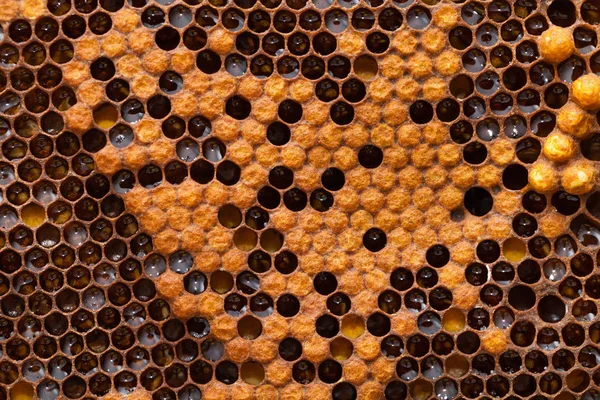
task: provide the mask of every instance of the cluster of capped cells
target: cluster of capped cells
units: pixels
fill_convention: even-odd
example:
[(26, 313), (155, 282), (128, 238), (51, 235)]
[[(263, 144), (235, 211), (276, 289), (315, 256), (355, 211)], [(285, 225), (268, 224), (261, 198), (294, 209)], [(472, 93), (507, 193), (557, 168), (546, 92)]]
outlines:
[(600, 0), (0, 0), (0, 400), (108, 399), (155, 400), (418, 400), (511, 399), (600, 400), (600, 272), (600, 193), (598, 186), (600, 151)]

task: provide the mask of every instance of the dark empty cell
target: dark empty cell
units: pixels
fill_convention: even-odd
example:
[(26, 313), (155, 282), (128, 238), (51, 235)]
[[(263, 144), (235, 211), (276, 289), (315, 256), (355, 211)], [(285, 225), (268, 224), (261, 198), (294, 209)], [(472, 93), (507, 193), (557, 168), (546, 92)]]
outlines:
[(303, 60), (301, 64), (301, 71), (304, 76), (309, 79), (313, 80), (318, 79), (324, 75), (325, 71), (325, 65), (324, 61), (320, 58), (315, 56), (309, 56)]
[[(425, 124), (431, 121), (433, 117), (434, 113), (432, 105), (426, 101), (422, 100), (418, 100), (411, 105), (409, 111), (412, 121), (418, 124)], [(448, 110), (443, 110), (442, 113), (443, 114)], [(441, 106), (442, 110), (446, 107)], [(438, 110), (440, 110), (440, 107), (438, 104)], [(455, 110), (451, 112), (455, 113)]]
[(468, 283), (474, 286), (480, 286), (487, 282), (489, 278), (489, 274), (488, 270), (486, 266), (478, 262), (474, 262), (467, 267), (465, 271), (465, 277)]
[(339, 323), (337, 319), (330, 315), (325, 314), (317, 319), (315, 325), (317, 334), (321, 336), (326, 338), (330, 338), (336, 335), (339, 331)]
[(600, 22), (600, 3), (596, 0), (589, 0), (585, 1), (581, 7), (581, 15), (584, 21), (592, 25), (598, 25)]
[(428, 289), (434, 287), (438, 282), (438, 276), (434, 269), (428, 267), (424, 267), (418, 271), (416, 275), (416, 279), (417, 283), (420, 287)]
[(13, 41), (18, 43), (27, 41), (32, 35), (32, 30), (31, 26), (27, 21), (22, 19), (17, 20), (12, 22), (8, 28), (8, 35)]
[(440, 268), (444, 266), (449, 262), (450, 258), (450, 254), (448, 250), (444, 245), (439, 244), (430, 247), (426, 253), (426, 259), (428, 264), (436, 268)]
[(124, 102), (121, 106), (121, 115), (124, 121), (131, 123), (135, 123), (141, 120), (145, 113), (143, 104), (139, 100), (135, 99), (131, 99)]
[(476, 252), (479, 259), (485, 263), (493, 263), (499, 258), (500, 254), (500, 247), (496, 241), (490, 240), (484, 240), (477, 245)]
[(161, 28), (156, 32), (155, 37), (155, 41), (158, 47), (166, 51), (175, 49), (178, 45), (181, 39), (178, 31), (173, 28), (169, 26), (166, 26)]
[(521, 165), (517, 164), (507, 166), (503, 172), (502, 180), (504, 187), (510, 190), (519, 190), (525, 187), (528, 183), (528, 172), (526, 168)]
[(544, 93), (544, 101), (549, 107), (554, 109), (558, 109), (565, 105), (568, 100), (569, 95), (569, 91), (566, 85), (559, 83), (555, 83), (546, 89)]
[(298, 122), (302, 117), (303, 112), (302, 107), (299, 103), (293, 100), (288, 100), (283, 101), (278, 108), (278, 115), (284, 122), (292, 124)]
[(510, 289), (508, 296), (508, 301), (511, 306), (517, 310), (522, 311), (531, 309), (534, 305), (536, 301), (536, 296), (534, 291), (530, 288), (526, 286), (522, 285), (518, 285)]
[(377, 252), (381, 250), (386, 246), (387, 242), (387, 238), (385, 233), (381, 229), (375, 228), (370, 228), (363, 236), (363, 244), (369, 251), (373, 252)]
[(547, 204), (547, 200), (545, 195), (540, 194), (534, 191), (529, 191), (522, 197), (522, 204), (525, 209), (529, 212), (534, 213), (539, 213), (546, 209)]
[(99, 130), (95, 129), (91, 129), (84, 133), (82, 137), (82, 141), (84, 149), (88, 151), (93, 153), (97, 152), (106, 146), (107, 141), (105, 133)]
[[(297, 20), (295, 14), (292, 13), (286, 10), (279, 10), (275, 15), (273, 19), (273, 25), (278, 32), (284, 33), (288, 33), (292, 32), (296, 24)], [(223, 24), (225, 24), (225, 21), (223, 17)]]
[[(547, 257), (551, 251), (551, 245), (550, 241), (546, 238), (542, 236), (536, 236), (529, 240), (528, 245), (529, 253), (534, 257), (539, 259)], [(531, 262), (527, 260), (522, 263), (522, 265), (526, 265)], [(523, 271), (527, 271), (524, 268)]]
[(289, 187), (293, 183), (294, 175), (292, 171), (288, 168), (283, 166), (275, 166), (269, 173), (269, 183), (275, 187), (279, 189), (285, 189)]
[(286, 250), (278, 254), (275, 258), (275, 267), (280, 273), (285, 274), (289, 274), (296, 270), (298, 263), (298, 259), (296, 255)]
[(283, 54), (285, 46), (285, 41), (284, 37), (279, 34), (275, 33), (269, 33), (263, 37), (262, 42), (262, 47), (265, 52), (273, 56), (278, 56)]
[(465, 194), (464, 199), (464, 205), (467, 210), (472, 214), (476, 216), (482, 216), (487, 214), (491, 209), (493, 205), (493, 199), (491, 195), (487, 190), (480, 187), (473, 187), (468, 190)]
[(99, 3), (101, 7), (110, 12), (115, 12), (121, 9), (124, 5), (124, 0), (100, 0)]
[(487, 47), (495, 45), (497, 42), (499, 37), (497, 28), (491, 24), (487, 23), (482, 25), (477, 29), (476, 34), (477, 41), (482, 45)]
[(457, 76), (452, 79), (449, 86), (450, 92), (453, 96), (460, 100), (464, 99), (468, 97), (473, 93), (474, 87), (473, 80), (467, 75), (462, 74)]
[(156, 28), (162, 25), (165, 21), (165, 14), (163, 10), (158, 7), (154, 6), (150, 6), (143, 11), (141, 18), (142, 23), (145, 27), (150, 28)]
[(306, 34), (300, 32), (296, 32), (288, 37), (287, 46), (288, 50), (294, 55), (300, 56), (301, 55), (305, 55), (309, 51), (310, 47), (310, 40)]
[(93, 78), (98, 79), (96, 80), (106, 81), (110, 79), (114, 76), (115, 72), (115, 67), (113, 62), (107, 58), (102, 57), (97, 59), (91, 64), (90, 69), (91, 74)]
[(471, 142), (466, 145), (463, 149), (463, 157), (466, 162), (477, 165), (482, 163), (486, 160), (487, 156), (487, 149), (482, 143), (476, 142)]
[(562, 27), (566, 27), (570, 26), (574, 24), (576, 20), (576, 12), (575, 5), (571, 1), (567, 0), (554, 0), (548, 7), (547, 14), (552, 24)]
[(281, 196), (279, 192), (271, 187), (267, 186), (260, 189), (257, 194), (257, 199), (260, 204), (264, 207), (268, 209), (273, 209), (278, 207), (281, 200)]
[(594, 218), (599, 219), (600, 219), (600, 192), (594, 192), (588, 199), (586, 202), (586, 207), (588, 211)]
[(278, 121), (271, 123), (267, 128), (267, 139), (273, 144), (279, 146), (284, 145), (289, 142), (291, 135), (290, 130), (288, 126)]
[(233, 363), (229, 361), (222, 361), (216, 366), (215, 371), (215, 376), (217, 380), (224, 383), (229, 385), (235, 383), (238, 378), (238, 367)]
[(139, 182), (143, 187), (148, 188), (152, 188), (158, 186), (162, 181), (162, 171), (158, 166), (154, 165), (148, 165), (140, 169), (138, 173), (138, 178)]
[(250, 102), (243, 97), (238, 95), (234, 95), (227, 100), (225, 108), (225, 112), (230, 116), (238, 120), (242, 120), (248, 117), (251, 111), (251, 106)]
[(319, 32), (313, 39), (313, 47), (316, 52), (317, 53), (324, 56), (332, 53), (336, 50), (337, 46), (337, 41), (333, 35), (327, 32)]
[[(443, 122), (450, 122), (454, 120), (459, 116), (460, 112), (460, 107), (458, 103), (452, 99), (448, 98), (442, 100), (437, 104), (436, 109), (436, 114), (439, 120)], [(420, 122), (415, 121), (411, 113), (411, 117), (415, 122), (420, 123)], [(411, 111), (412, 113), (412, 105), (411, 107)]]
[(358, 158), (359, 162), (363, 167), (371, 169), (376, 168), (382, 163), (383, 159), (383, 151), (379, 147), (372, 145), (366, 145), (362, 147), (358, 154)]
[(103, 12), (98, 12), (89, 17), (89, 27), (92, 32), (97, 35), (102, 35), (108, 32), (112, 27), (112, 21), (109, 15)]
[(204, 160), (198, 160), (191, 165), (190, 171), (190, 175), (193, 180), (199, 183), (204, 184), (208, 183), (213, 180), (215, 170), (212, 164)]
[(490, 101), (490, 108), (492, 112), (496, 115), (505, 115), (511, 111), (513, 106), (513, 99), (509, 94), (505, 93), (499, 93), (493, 97)]
[(59, 32), (59, 26), (57, 22), (53, 19), (49, 17), (43, 17), (36, 23), (35, 28), (35, 33), (37, 37), (41, 40), (45, 42), (50, 42), (56, 38)]
[(356, 79), (351, 79), (343, 83), (342, 88), (342, 94), (347, 101), (354, 102), (358, 102), (362, 100), (366, 95), (366, 88), (364, 84), (360, 81)]
[(314, 365), (310, 362), (306, 360), (302, 360), (294, 364), (292, 368), (292, 376), (295, 381), (301, 384), (307, 384), (311, 382), (315, 379), (316, 371)]
[(221, 67), (221, 60), (218, 54), (210, 50), (205, 50), (198, 53), (196, 60), (196, 66), (203, 72), (209, 74), (213, 74), (217, 72)]
[(125, 100), (129, 95), (130, 91), (130, 87), (128, 82), (122, 79), (117, 78), (109, 82), (106, 87), (106, 93), (109, 99), (118, 102)]
[(337, 281), (334, 275), (328, 272), (321, 272), (314, 276), (313, 284), (317, 292), (322, 295), (328, 295), (332, 293), (336, 290), (337, 286)]
[(359, 31), (363, 31), (368, 30), (372, 28), (375, 22), (375, 17), (372, 11), (366, 8), (359, 8), (352, 13), (351, 23), (354, 28)]
[(568, 193), (564, 191), (559, 191), (554, 193), (551, 200), (551, 204), (556, 208), (558, 212), (564, 215), (571, 215), (579, 210), (581, 201), (577, 195), (573, 195)]
[(357, 391), (354, 385), (350, 383), (346, 382), (342, 382), (335, 385), (332, 389), (331, 396), (332, 394), (332, 400), (357, 400)]
[(385, 52), (389, 47), (390, 42), (389, 35), (381, 32), (375, 32), (371, 33), (367, 36), (366, 41), (367, 48), (370, 52), (378, 54)]
[(536, 161), (540, 155), (542, 148), (540, 141), (534, 138), (529, 138), (529, 137), (522, 140), (518, 142), (515, 150), (517, 154), (517, 158), (523, 163), (530, 164)]
[(553, 295), (548, 295), (541, 299), (538, 305), (538, 313), (540, 317), (544, 322), (553, 323), (558, 322), (564, 318), (565, 314), (565, 305), (561, 299)]
[(324, 187), (329, 190), (335, 191), (339, 190), (344, 186), (345, 182), (345, 176), (343, 172), (335, 167), (331, 167), (324, 171), (321, 177), (321, 182)]
[(316, 210), (322, 212), (328, 211), (333, 205), (334, 201), (333, 195), (329, 192), (323, 189), (317, 189), (311, 193), (310, 200), (311, 207)]
[(527, 76), (524, 70), (518, 67), (511, 67), (503, 72), (502, 78), (504, 86), (509, 90), (514, 91), (521, 89), (527, 82)]
[(308, 202), (308, 198), (305, 192), (300, 189), (296, 188), (292, 188), (284, 193), (283, 200), (285, 205), (289, 210), (297, 212), (303, 210), (306, 206)]
[(219, 181), (224, 184), (228, 186), (233, 185), (239, 181), (241, 173), (241, 170), (239, 166), (231, 161), (225, 160), (217, 166), (216, 176)]
[(339, 95), (339, 85), (335, 82), (329, 79), (323, 79), (316, 84), (315, 89), (315, 94), (320, 100), (324, 102), (328, 102), (336, 99)]
[(473, 134), (473, 128), (471, 124), (467, 121), (462, 120), (455, 123), (450, 127), (450, 134), (453, 141), (458, 144), (463, 144), (468, 142), (472, 138)]
[(157, 119), (161, 119), (165, 117), (170, 113), (171, 109), (171, 104), (168, 98), (164, 96), (160, 95), (156, 95), (149, 99), (147, 103), (148, 113), (151, 117)]
[(464, 5), (461, 10), (461, 18), (468, 24), (472, 26), (477, 25), (483, 21), (486, 15), (485, 8), (481, 3), (473, 1), (474, 2), (469, 2)]
[[(403, 20), (402, 14), (395, 8), (385, 8), (380, 12), (378, 16), (378, 20), (379, 26), (383, 29), (387, 31), (394, 31), (399, 29), (402, 24)], [(421, 14), (420, 11), (425, 10), (418, 6), (418, 10), (416, 10), (412, 13), (414, 21), (412, 21), (415, 26), (411, 25), (411, 21), (409, 19), (409, 25), (416, 29), (423, 29), (430, 21), (423, 21), (419, 18)], [(424, 26), (420, 27), (416, 27), (423, 24), (420, 22), (424, 22)], [(431, 17), (429, 14), (429, 20)], [(408, 18), (411, 14), (409, 13)]]
[(591, 137), (581, 141), (580, 144), (582, 153), (584, 157), (590, 160), (595, 161), (600, 161), (600, 134), (593, 134)]
[(563, 82), (572, 83), (577, 79), (587, 72), (587, 69), (585, 61), (579, 57), (573, 55), (566, 60), (559, 64), (557, 70), (559, 76)]
[(353, 120), (355, 115), (353, 106), (343, 101), (338, 101), (331, 106), (330, 111), (330, 119), (338, 125), (346, 125), (350, 124)]
[(264, 11), (259, 9), (260, 10), (255, 10), (250, 13), (248, 17), (247, 24), (248, 28), (252, 31), (258, 33), (262, 33), (268, 30), (270, 26), (271, 22), (270, 17), (268, 13)]
[(314, 31), (319, 29), (322, 23), (320, 14), (314, 10), (307, 10), (300, 15), (299, 20), (299, 24), (302, 29), (309, 31)]
[(198, 50), (205, 46), (207, 41), (207, 36), (205, 32), (199, 28), (195, 27), (191, 27), (186, 30), (183, 34), (183, 43), (188, 49), (193, 50)]
[(284, 78), (293, 78), (297, 76), (299, 72), (299, 62), (294, 58), (289, 56), (285, 56), (280, 58), (277, 62), (277, 70), (280, 75)]
[(466, 27), (459, 26), (452, 29), (449, 34), (449, 41), (452, 47), (458, 50), (464, 50), (472, 44), (473, 36), (471, 30)]
[(478, 123), (476, 127), (476, 132), (478, 137), (482, 140), (487, 142), (493, 140), (499, 136), (500, 128), (496, 120), (492, 118), (486, 118)]
[(62, 21), (62, 30), (65, 35), (66, 36), (71, 39), (75, 39), (81, 37), (85, 33), (86, 27), (86, 23), (84, 19), (78, 15), (70, 15)]
[(492, 277), (498, 284), (505, 285), (509, 284), (513, 280), (515, 276), (515, 272), (513, 267), (509, 264), (501, 261), (495, 265), (492, 270)]
[(44, 111), (48, 108), (50, 100), (45, 92), (39, 89), (33, 89), (27, 93), (25, 97), (25, 105), (28, 111), (35, 113), (39, 113)]
[(477, 48), (473, 48), (464, 54), (462, 58), (463, 65), (465, 69), (469, 72), (473, 72), (473, 73), (482, 71), (484, 67), (485, 69), (487, 59), (485, 53)]
[(517, 271), (520, 280), (527, 284), (532, 284), (536, 283), (540, 280), (541, 276), (541, 270), (539, 265), (536, 261), (532, 260), (525, 260), (518, 266)]
[(17, 90), (21, 91), (29, 89), (35, 82), (35, 77), (33, 73), (28, 69), (21, 67), (14, 69), (10, 74), (10, 82), (12, 87)]
[(370, 316), (367, 320), (367, 329), (372, 335), (380, 337), (386, 335), (391, 330), (391, 325), (389, 317), (381, 313), (377, 312)]
[(521, 213), (514, 217), (512, 226), (516, 234), (522, 237), (529, 237), (533, 235), (537, 230), (538, 225), (536, 219), (532, 216), (525, 213)]
[(473, 119), (479, 119), (485, 114), (486, 110), (486, 106), (484, 100), (478, 97), (472, 97), (466, 101), (463, 105), (463, 111), (466, 117)]
[(165, 166), (164, 171), (166, 180), (170, 183), (176, 185), (181, 183), (187, 178), (188, 174), (188, 170), (186, 165), (180, 162), (176, 161), (172, 161)]

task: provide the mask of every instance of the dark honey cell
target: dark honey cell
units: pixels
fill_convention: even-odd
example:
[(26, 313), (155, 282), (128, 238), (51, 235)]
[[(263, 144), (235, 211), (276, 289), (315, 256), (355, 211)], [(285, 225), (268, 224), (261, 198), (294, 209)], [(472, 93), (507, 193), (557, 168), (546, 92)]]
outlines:
[(188, 49), (193, 50), (198, 50), (202, 48), (206, 45), (207, 41), (207, 37), (206, 32), (199, 28), (195, 27), (191, 27), (184, 31), (182, 38), (183, 43)]
[(156, 32), (155, 37), (155, 41), (157, 46), (163, 50), (172, 50), (176, 48), (181, 40), (179, 32), (173, 28), (168, 26), (166, 26), (161, 28)]
[(475, 187), (470, 189), (465, 193), (464, 200), (464, 205), (467, 210), (472, 214), (476, 216), (482, 216), (486, 214), (491, 210), (493, 203), (493, 199), (490, 193), (486, 190), (479, 187)]
[(449, 33), (449, 41), (452, 47), (458, 50), (464, 50), (470, 46), (473, 40), (473, 35), (470, 29), (462, 26), (459, 26), (452, 29)]

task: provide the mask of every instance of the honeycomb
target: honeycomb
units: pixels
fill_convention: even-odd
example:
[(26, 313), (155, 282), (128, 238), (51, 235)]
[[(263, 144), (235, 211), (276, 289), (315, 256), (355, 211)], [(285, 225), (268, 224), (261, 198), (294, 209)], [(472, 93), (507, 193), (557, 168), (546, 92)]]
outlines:
[(600, 400), (600, 325), (598, 321), (600, 221), (599, 165), (600, 157), (600, 0), (0, 0), (0, 400), (56, 399), (207, 400), (293, 400), (514, 399)]

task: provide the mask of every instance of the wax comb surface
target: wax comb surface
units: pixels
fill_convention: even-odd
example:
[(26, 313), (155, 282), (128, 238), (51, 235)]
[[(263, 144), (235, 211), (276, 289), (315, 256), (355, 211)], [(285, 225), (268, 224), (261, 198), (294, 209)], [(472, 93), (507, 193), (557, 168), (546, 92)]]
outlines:
[(597, 181), (600, 156), (600, 53), (597, 36), (600, 19), (600, 0), (0, 0), (0, 400), (59, 399), (204, 400), (404, 400), (514, 399), (600, 400), (600, 344), (598, 249), (600, 242), (600, 194)]

